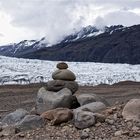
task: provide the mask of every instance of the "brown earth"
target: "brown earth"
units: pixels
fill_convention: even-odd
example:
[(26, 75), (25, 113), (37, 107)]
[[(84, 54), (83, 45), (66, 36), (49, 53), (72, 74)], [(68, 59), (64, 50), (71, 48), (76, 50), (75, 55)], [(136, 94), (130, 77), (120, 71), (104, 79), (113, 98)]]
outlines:
[[(33, 108), (34, 107), (36, 98), (37, 92), (40, 87), (45, 86), (45, 83), (41, 83), (43, 84), (39, 84), (21, 85), (6, 85), (0, 86), (0, 115), (5, 114), (6, 114), (9, 112), (13, 111), (18, 108), (23, 108), (27, 110), (29, 110)], [(92, 94), (93, 93), (105, 98), (111, 105), (115, 103), (117, 104), (125, 102), (132, 98), (140, 98), (140, 82), (123, 81), (125, 82), (121, 82), (111, 85), (104, 84), (96, 86), (80, 86), (78, 92), (77, 90), (76, 94), (88, 93)]]
[[(20, 85), (8, 85), (0, 86), (0, 113), (1, 117), (6, 114), (13, 111), (18, 108), (23, 108), (27, 110), (31, 110), (35, 105), (35, 103), (37, 92), (39, 88), (45, 85), (45, 82), (44, 84), (40, 84)], [(121, 82), (113, 85), (107, 85), (105, 84), (92, 87), (93, 86), (80, 86), (78, 92), (77, 90), (76, 94), (89, 93), (93, 93), (105, 98), (110, 104), (112, 106), (116, 106), (124, 104), (129, 100), (133, 98), (140, 98), (140, 82), (136, 82), (126, 81), (125, 82)], [(58, 139), (63, 140), (68, 139), (77, 139), (81, 140), (80, 136), (82, 131), (75, 128), (70, 124), (68, 122), (67, 124), (63, 124), (60, 126), (55, 127), (50, 125), (46, 126), (46, 128), (30, 131), (25, 133), (20, 136), (13, 136), (13, 138), (8, 138), (12, 140), (17, 139), (25, 139), (23, 140), (30, 139), (41, 140)], [(101, 136), (102, 137), (98, 140), (110, 140), (110, 139), (114, 140), (129, 139), (129, 135), (128, 137), (114, 139), (118, 137), (113, 137), (114, 133), (114, 131), (110, 129), (112, 128), (105, 123), (97, 127), (91, 127), (90, 130), (86, 130), (90, 132), (88, 139), (97, 139)], [(127, 124), (121, 120), (118, 120), (118, 124), (116, 121), (118, 127), (115, 131), (121, 129), (125, 128), (129, 128)], [(122, 122), (124, 124), (123, 128), (121, 126)], [(63, 137), (61, 133), (64, 133), (64, 137)], [(119, 113), (122, 111), (121, 108)], [(140, 136), (139, 134), (135, 136)], [(103, 134), (99, 133), (104, 132)], [(140, 139), (140, 137), (139, 138), (136, 140)], [(119, 126), (118, 125), (120, 125), (120, 129)], [(133, 136), (130, 137), (133, 138)], [(102, 138), (104, 137), (105, 139)]]

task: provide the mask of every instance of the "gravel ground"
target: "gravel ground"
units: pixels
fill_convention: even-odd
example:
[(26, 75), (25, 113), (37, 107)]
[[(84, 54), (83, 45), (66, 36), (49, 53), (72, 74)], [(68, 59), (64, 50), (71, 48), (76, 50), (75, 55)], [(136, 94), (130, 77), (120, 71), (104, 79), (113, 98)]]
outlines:
[[(86, 86), (80, 87), (76, 94), (89, 93), (95, 93), (102, 97), (105, 97), (108, 102), (110, 103), (111, 107), (111, 112), (107, 110), (102, 113), (107, 115), (107, 120), (103, 123), (96, 123), (96, 125), (89, 128), (83, 130), (79, 130), (75, 128), (72, 122), (64, 123), (58, 126), (53, 126), (48, 122), (46, 122), (46, 126), (43, 128), (38, 129), (20, 133), (14, 135), (2, 137), (0, 137), (1, 140), (37, 140), (78, 140), (82, 139), (97, 140), (140, 140), (140, 123), (136, 122), (130, 122), (132, 121), (126, 122), (124, 121), (121, 115), (122, 109), (124, 105), (129, 99), (136, 98), (140, 98), (140, 83), (130, 82), (120, 82), (120, 83), (112, 85), (113, 86), (105, 85), (99, 85), (94, 87)], [(31, 110), (34, 106), (37, 92), (40, 87), (46, 85), (44, 84), (34, 84), (30, 85), (23, 85), (25, 86), (16, 85), (0, 86), (0, 112), (1, 118), (6, 114), (13, 111), (18, 108), (23, 108), (29, 110)]]
[(34, 130), (23, 132), (5, 137), (1, 137), (1, 140), (79, 140), (83, 139), (92, 140), (140, 140), (140, 123), (138, 123), (130, 121), (127, 122), (123, 120), (121, 113), (124, 105), (118, 105), (120, 106), (115, 106), (107, 110), (112, 110), (112, 112), (106, 110), (106, 113), (109, 112), (106, 119), (104, 123), (97, 122), (95, 125), (89, 128), (81, 130), (75, 128), (72, 122), (64, 123), (58, 126), (50, 126), (52, 125), (48, 122), (46, 122), (46, 126), (43, 128), (41, 128)]

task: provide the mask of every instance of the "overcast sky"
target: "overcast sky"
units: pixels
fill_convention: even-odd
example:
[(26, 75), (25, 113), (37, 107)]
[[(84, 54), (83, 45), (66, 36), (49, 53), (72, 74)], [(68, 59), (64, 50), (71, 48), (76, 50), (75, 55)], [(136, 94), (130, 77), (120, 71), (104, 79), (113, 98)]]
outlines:
[(122, 24), (126, 26), (129, 26), (140, 23), (140, 0), (0, 0), (0, 45), (10, 43), (17, 42), (24, 39), (38, 39), (45, 36), (50, 43), (54, 43), (62, 39), (64, 36), (69, 34), (76, 30), (78, 30), (82, 27), (89, 25), (94, 25), (100, 28), (105, 25), (113, 25)]

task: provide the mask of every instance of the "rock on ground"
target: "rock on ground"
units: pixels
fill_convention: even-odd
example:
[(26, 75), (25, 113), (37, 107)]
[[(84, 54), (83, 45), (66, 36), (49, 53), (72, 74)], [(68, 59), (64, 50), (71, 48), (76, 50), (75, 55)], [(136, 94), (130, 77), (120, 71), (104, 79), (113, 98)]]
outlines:
[(105, 105), (109, 105), (105, 99), (100, 97), (95, 94), (91, 93), (92, 94), (81, 94), (77, 96), (77, 99), (81, 106), (89, 103), (96, 102), (103, 102)]
[(19, 122), (16, 126), (16, 130), (20, 132), (20, 131), (24, 131), (34, 129), (43, 127), (45, 124), (44, 119), (42, 117), (35, 115), (28, 115), (24, 117), (24, 119)]
[(73, 113), (70, 109), (66, 108), (55, 108), (57, 109), (50, 110), (46, 112), (42, 113), (41, 117), (48, 120), (52, 120), (51, 121), (53, 125), (60, 124), (64, 122), (67, 122), (73, 118)]
[(125, 106), (122, 112), (122, 115), (124, 119), (129, 120), (139, 121), (140, 123), (140, 99), (131, 99)]
[(100, 102), (92, 102), (94, 103), (90, 103), (82, 106), (74, 110), (90, 111), (89, 112), (95, 113), (106, 109), (106, 107), (104, 103)]
[(7, 125), (5, 124), (9, 125), (13, 125), (22, 120), (25, 116), (29, 114), (26, 110), (22, 109), (17, 109), (17, 110), (13, 112), (8, 114), (3, 118), (2, 122), (3, 126), (4, 124)]
[(39, 89), (37, 96), (36, 105), (36, 109), (38, 114), (41, 114), (46, 111), (60, 107), (69, 108), (71, 108), (72, 104), (72, 94), (70, 90), (66, 88), (63, 89), (57, 92), (48, 91), (43, 87)]
[(78, 110), (80, 111), (74, 111), (74, 124), (76, 128), (83, 129), (87, 128), (95, 124), (95, 118), (93, 113), (91, 112), (86, 111), (82, 111)]

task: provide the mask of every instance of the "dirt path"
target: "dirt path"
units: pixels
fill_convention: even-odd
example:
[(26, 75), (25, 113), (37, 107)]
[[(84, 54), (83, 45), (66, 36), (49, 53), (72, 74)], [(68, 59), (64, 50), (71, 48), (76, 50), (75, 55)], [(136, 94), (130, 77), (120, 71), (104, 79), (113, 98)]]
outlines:
[[(18, 108), (23, 108), (27, 110), (29, 110), (33, 108), (35, 104), (35, 101), (38, 89), (46, 84), (32, 84), (30, 85), (14, 85), (0, 86), (0, 115), (3, 115), (8, 113), (9, 112), (13, 111)], [(77, 94), (88, 93), (93, 94), (91, 93), (97, 94), (102, 97), (105, 97), (107, 101), (111, 104), (123, 102), (125, 102), (132, 98), (140, 98), (140, 83), (132, 82), (122, 82), (111, 86), (109, 85), (101, 85), (93, 87), (87, 86), (83, 86), (78, 88), (80, 89), (75, 93)]]

